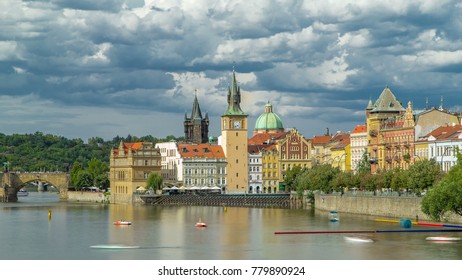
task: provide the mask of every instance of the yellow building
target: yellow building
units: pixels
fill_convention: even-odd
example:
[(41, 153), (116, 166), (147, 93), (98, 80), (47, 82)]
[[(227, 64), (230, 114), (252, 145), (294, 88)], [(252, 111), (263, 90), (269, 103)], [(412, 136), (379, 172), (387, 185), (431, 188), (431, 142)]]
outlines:
[(416, 141), (414, 146), (415, 148), (415, 155), (414, 162), (419, 161), (426, 159), (428, 159), (428, 141), (425, 139), (420, 140)]
[(327, 147), (327, 146), (329, 142), (332, 138), (332, 136), (328, 135), (323, 135), (321, 136), (315, 136), (311, 139), (312, 149), (312, 161), (311, 161), (313, 166), (327, 163), (328, 159), (330, 158), (330, 151)]
[(332, 167), (337, 167), (342, 171), (351, 171), (351, 154), (350, 143), (340, 143), (335, 146), (331, 148), (331, 156), (332, 160), (328, 162), (330, 162)]
[(279, 188), (279, 153), (276, 144), (266, 146), (262, 152), (262, 183), (263, 193), (277, 193)]
[(233, 75), (232, 84), (228, 91), (227, 99), (228, 107), (226, 111), (222, 116), (221, 127), (222, 131), (221, 138), (221, 145), (227, 159), (226, 176), (226, 193), (245, 193), (248, 187), (248, 140), (247, 136), (248, 130), (248, 125), (247, 114), (244, 113), (240, 107), (241, 98), (240, 89), (237, 85), (235, 74), (233, 70)]
[(111, 150), (110, 159), (110, 182), (111, 194), (110, 201), (113, 203), (131, 203), (133, 200), (133, 194), (137, 191), (146, 189), (146, 182), (150, 173), (156, 173), (161, 175), (161, 157), (159, 149), (155, 148), (154, 144), (150, 142), (145, 142), (125, 143), (122, 141), (119, 145), (119, 147)]

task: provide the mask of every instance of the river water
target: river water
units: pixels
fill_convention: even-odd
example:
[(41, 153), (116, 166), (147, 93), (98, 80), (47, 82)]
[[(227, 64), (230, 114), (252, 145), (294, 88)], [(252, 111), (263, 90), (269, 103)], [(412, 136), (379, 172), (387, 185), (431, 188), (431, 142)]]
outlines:
[[(340, 222), (329, 222), (329, 213), (298, 209), (270, 209), (250, 208), (181, 206), (114, 205), (83, 203), (60, 202), (57, 194), (47, 193), (30, 193), (29, 197), (20, 197), (17, 203), (0, 203), (0, 259), (5, 260), (419, 260), (462, 259), (462, 242), (444, 243), (427, 242), (426, 237), (433, 236), (447, 236), (462, 237), (462, 233), (376, 233), (366, 234), (376, 242), (368, 243), (352, 242), (345, 239), (349, 234), (276, 234), (274, 232), (313, 231), (368, 230), (400, 230), (399, 223), (385, 223), (375, 221), (376, 217), (343, 214), (339, 214)], [(96, 249), (92, 247), (98, 245), (135, 246), (131, 249)], [(131, 226), (114, 226), (113, 221), (123, 219), (133, 222)], [(208, 224), (208, 228), (196, 228), (195, 224), (200, 218)], [(430, 229), (414, 226), (415, 229)]]

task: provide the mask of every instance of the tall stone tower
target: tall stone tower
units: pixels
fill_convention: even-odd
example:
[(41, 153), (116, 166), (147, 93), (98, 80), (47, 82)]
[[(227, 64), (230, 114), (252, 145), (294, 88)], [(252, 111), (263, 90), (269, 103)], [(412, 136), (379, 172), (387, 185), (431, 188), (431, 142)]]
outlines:
[(204, 143), (208, 142), (209, 119), (207, 112), (203, 119), (198, 101), (197, 94), (195, 96), (190, 119), (185, 112), (184, 124), (185, 140), (186, 142), (199, 144), (200, 143)]
[(387, 85), (373, 105), (371, 100), (366, 109), (366, 124), (368, 133), (367, 137), (368, 141), (368, 149), (369, 159), (371, 163), (371, 172), (375, 173), (379, 170), (384, 168), (384, 163), (381, 159), (383, 156), (383, 152), (385, 149), (384, 144), (380, 141), (380, 126), (381, 122), (389, 118), (402, 114), (406, 111)]
[(227, 100), (228, 104), (228, 108), (222, 116), (222, 124), (221, 144), (227, 160), (226, 177), (226, 191), (229, 193), (244, 193), (248, 188), (248, 121), (247, 119), (248, 115), (244, 113), (240, 107), (241, 97), (240, 89), (237, 85), (234, 69), (233, 71), (232, 80), (232, 84), (228, 91)]

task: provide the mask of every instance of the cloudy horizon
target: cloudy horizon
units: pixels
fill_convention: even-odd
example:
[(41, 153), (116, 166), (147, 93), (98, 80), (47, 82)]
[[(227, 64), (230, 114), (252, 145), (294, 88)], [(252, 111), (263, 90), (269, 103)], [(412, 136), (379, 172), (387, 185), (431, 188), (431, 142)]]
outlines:
[(365, 109), (369, 100), (375, 101), (387, 85), (405, 107), (410, 100), (415, 108), (443, 106), (453, 112), (462, 112), (460, 87), (462, 82), (462, 4), (458, 1), (447, 0), (321, 1), (273, 0), (246, 1), (162, 0), (106, 0), (88, 1), (58, 0), (2, 0), (0, 7), (0, 134), (19, 134), (40, 132), (85, 140), (91, 137), (101, 137), (106, 140), (119, 136), (152, 136), (162, 138), (168, 135), (184, 136), (183, 122), (185, 114), (190, 115), (195, 93), (203, 114), (208, 113), (210, 120), (210, 136), (220, 135), (220, 118), (226, 109), (226, 93), (234, 70), (243, 95), (241, 107), (249, 116), (249, 136), (257, 118), (264, 110), (264, 105), (269, 100), (287, 128), (296, 128), (307, 138), (324, 134), (327, 130), (348, 132), (365, 122)]

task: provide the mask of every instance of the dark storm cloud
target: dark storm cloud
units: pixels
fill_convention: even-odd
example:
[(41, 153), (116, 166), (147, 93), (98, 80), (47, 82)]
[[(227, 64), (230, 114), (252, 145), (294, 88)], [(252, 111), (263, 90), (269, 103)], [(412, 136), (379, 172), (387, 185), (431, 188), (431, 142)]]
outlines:
[[(460, 108), (460, 97), (462, 54), (462, 5), (456, 0), (402, 1), (331, 1), (199, 1), (123, 0), (79, 1), (66, 0), (34, 1), (3, 0), (0, 4), (0, 96), (4, 133), (16, 132), (6, 121), (25, 108), (48, 108), (40, 111), (31, 110), (26, 114), (32, 130), (88, 138), (101, 131), (104, 138), (128, 134), (153, 134), (153, 129), (160, 136), (171, 134), (182, 136), (182, 120), (185, 112), (190, 113), (192, 101), (197, 93), (203, 113), (208, 112), (212, 123), (213, 135), (219, 134), (219, 119), (226, 106), (226, 95), (234, 66), (243, 94), (243, 107), (253, 121), (262, 113), (265, 102), (269, 99), (287, 127), (296, 127), (307, 136), (324, 133), (326, 126), (347, 131), (364, 122), (364, 110), (369, 100), (375, 101), (387, 84), (405, 106), (409, 100), (422, 109), (428, 99), (431, 106), (439, 106), (442, 98), (453, 109)], [(162, 117), (169, 120), (153, 122), (148, 129), (139, 118), (157, 119)], [(40, 121), (33, 122), (34, 114), (40, 114)], [(60, 119), (49, 125), (46, 118)], [(23, 129), (28, 129), (23, 114), (19, 119), (24, 121)]]

